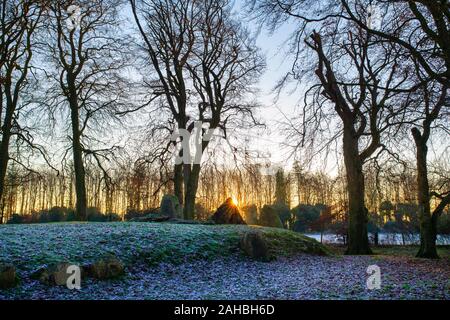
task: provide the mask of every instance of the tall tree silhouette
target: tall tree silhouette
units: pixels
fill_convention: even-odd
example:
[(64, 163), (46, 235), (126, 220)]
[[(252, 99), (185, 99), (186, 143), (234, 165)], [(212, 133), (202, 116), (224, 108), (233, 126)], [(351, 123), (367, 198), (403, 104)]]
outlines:
[(90, 139), (87, 132), (98, 130), (100, 121), (106, 118), (111, 121), (115, 114), (123, 109), (126, 104), (124, 96), (125, 82), (121, 72), (126, 65), (125, 44), (123, 35), (119, 29), (118, 13), (121, 1), (117, 0), (97, 0), (95, 1), (56, 1), (49, 4), (48, 17), (49, 26), (47, 36), (47, 48), (56, 67), (56, 73), (49, 73), (56, 86), (51, 88), (47, 93), (48, 99), (47, 103), (52, 108), (61, 107), (69, 112), (72, 133), (70, 137), (75, 179), (76, 200), (76, 210), (78, 218), (82, 220), (86, 219), (87, 196), (86, 191), (85, 157), (92, 156), (102, 169), (101, 160), (107, 159), (109, 148), (98, 148), (93, 142), (99, 141)]
[[(40, 6), (34, 1), (12, 1), (2, 0), (0, 4), (0, 115), (1, 138), (0, 145), (0, 205), (2, 202), (5, 189), (5, 179), (7, 171), (8, 163), (11, 157), (9, 152), (11, 140), (14, 135), (18, 139), (35, 148), (29, 134), (22, 129), (18, 120), (19, 109), (24, 107), (29, 103), (24, 96), (25, 91), (30, 90), (32, 86), (29, 77), (31, 67), (31, 63), (35, 45), (34, 35), (40, 22), (42, 12)], [(42, 153), (42, 149), (38, 150)]]

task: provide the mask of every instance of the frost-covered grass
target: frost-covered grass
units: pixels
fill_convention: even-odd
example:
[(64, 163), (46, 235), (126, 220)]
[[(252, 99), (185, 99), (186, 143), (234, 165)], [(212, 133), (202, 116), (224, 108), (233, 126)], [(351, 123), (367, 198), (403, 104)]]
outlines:
[[(230, 226), (136, 223), (63, 223), (63, 224), (17, 225), (0, 226), (0, 262), (13, 263), (16, 267), (21, 281), (16, 288), (0, 291), (0, 300), (7, 299), (446, 299), (450, 299), (450, 252), (448, 247), (440, 247), (441, 260), (435, 261), (413, 258), (417, 247), (377, 247), (373, 256), (343, 256), (341, 247), (331, 247), (334, 254), (326, 256), (302, 254), (327, 250), (317, 242), (301, 235), (285, 230), (247, 226)], [(64, 287), (53, 287), (42, 284), (30, 277), (32, 272), (50, 263), (65, 261), (83, 265), (109, 254), (114, 254), (126, 264), (126, 274), (123, 278), (107, 281), (100, 281), (88, 278), (83, 280), (81, 291), (71, 291)], [(237, 247), (242, 233), (256, 228), (265, 234), (271, 253), (279, 258), (269, 263), (254, 261), (244, 256)], [(379, 291), (366, 289), (367, 267), (374, 264), (380, 266), (382, 283)]]
[(185, 262), (199, 260), (211, 260), (217, 257), (223, 257), (239, 252), (238, 245), (241, 235), (247, 231), (257, 229), (263, 232), (267, 238), (271, 254), (275, 256), (288, 256), (304, 252), (309, 253), (325, 253), (327, 249), (316, 241), (296, 233), (285, 230), (250, 226), (224, 226), (157, 223), (56, 223), (54, 224), (19, 225), (6, 225), (0, 226), (0, 262), (13, 264), (21, 272), (31, 272), (51, 263), (64, 261), (81, 265), (93, 262), (94, 260), (111, 254), (119, 258), (127, 265), (131, 265), (135, 263), (144, 263), (150, 265), (165, 263), (179, 264)]

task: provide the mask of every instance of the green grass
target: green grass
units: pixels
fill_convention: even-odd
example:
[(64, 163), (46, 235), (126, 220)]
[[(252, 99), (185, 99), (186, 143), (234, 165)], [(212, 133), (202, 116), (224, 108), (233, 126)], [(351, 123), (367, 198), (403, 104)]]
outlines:
[[(405, 246), (397, 245), (384, 245), (380, 246), (371, 246), (374, 255), (374, 259), (382, 259), (382, 256), (407, 257), (415, 257), (419, 250), (419, 246), (415, 245), (409, 245)], [(450, 259), (450, 245), (437, 246), (438, 255), (443, 259)], [(343, 255), (347, 247), (340, 245), (332, 245), (328, 248), (338, 254)]]
[[(414, 257), (419, 250), (419, 246), (413, 245), (408, 246), (382, 246), (374, 248), (374, 253), (381, 255), (400, 256), (409, 256)], [(446, 259), (450, 259), (450, 246), (438, 246), (437, 248), (438, 254), (441, 258)]]
[(278, 256), (290, 256), (300, 252), (315, 254), (328, 255), (334, 254), (331, 250), (317, 241), (311, 241), (312, 239), (301, 234), (288, 231), (282, 229), (270, 228), (261, 228), (269, 244), (269, 251), (271, 251), (273, 255)]
[(50, 263), (67, 262), (83, 265), (107, 255), (115, 255), (126, 264), (142, 263), (153, 265), (163, 262), (177, 264), (186, 261), (213, 259), (220, 256), (226, 256), (236, 253), (241, 254), (238, 245), (242, 234), (251, 230), (260, 230), (266, 237), (271, 255), (278, 257), (294, 255), (300, 253), (329, 254), (327, 248), (311, 238), (287, 230), (249, 226), (227, 225), (199, 225), (156, 223), (57, 223), (53, 224), (19, 225), (0, 225), (0, 263), (13, 263), (20, 271), (31, 272)]

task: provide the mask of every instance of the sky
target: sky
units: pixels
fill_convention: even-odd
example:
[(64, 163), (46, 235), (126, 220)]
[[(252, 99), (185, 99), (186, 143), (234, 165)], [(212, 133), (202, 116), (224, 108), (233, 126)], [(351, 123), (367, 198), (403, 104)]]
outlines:
[(286, 164), (286, 158), (291, 150), (283, 149), (282, 145), (285, 141), (285, 136), (278, 130), (280, 123), (284, 121), (285, 116), (290, 117), (297, 116), (296, 111), (296, 107), (299, 96), (295, 94), (291, 94), (284, 92), (278, 98), (273, 90), (279, 80), (289, 71), (292, 65), (291, 59), (287, 51), (287, 42), (289, 37), (294, 31), (293, 26), (285, 24), (271, 34), (266, 28), (260, 28), (256, 21), (250, 20), (246, 15), (245, 10), (241, 10), (246, 0), (235, 0), (235, 13), (241, 17), (239, 20), (253, 32), (259, 31), (257, 34), (256, 44), (261, 50), (266, 59), (266, 69), (259, 82), (258, 87), (260, 91), (257, 96), (257, 100), (261, 105), (260, 114), (262, 119), (267, 126), (267, 130), (262, 134), (255, 135), (249, 132), (248, 134), (251, 141), (251, 148), (260, 151), (261, 155), (264, 157), (270, 154), (270, 161), (277, 165)]

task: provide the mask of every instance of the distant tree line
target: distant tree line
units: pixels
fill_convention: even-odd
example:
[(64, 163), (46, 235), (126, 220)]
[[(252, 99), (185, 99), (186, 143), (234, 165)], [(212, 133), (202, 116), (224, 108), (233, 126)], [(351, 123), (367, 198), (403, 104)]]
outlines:
[[(279, 168), (274, 175), (263, 175), (263, 165), (246, 163), (244, 170), (206, 166), (200, 178), (198, 199), (196, 203), (195, 219), (208, 220), (220, 204), (229, 196), (234, 196), (241, 205), (241, 211), (248, 224), (260, 224), (285, 228), (304, 233), (313, 232), (335, 234), (347, 242), (348, 232), (348, 217), (345, 182), (345, 177), (343, 173), (334, 178), (322, 172), (308, 172), (297, 161), (289, 172)], [(109, 188), (102, 177), (102, 172), (96, 168), (87, 168), (86, 183), (88, 194), (88, 221), (125, 221), (157, 212), (163, 194), (173, 194), (174, 188), (172, 183), (164, 184), (158, 168), (136, 167), (123, 165), (120, 170), (115, 170), (116, 176), (111, 176)], [(75, 209), (74, 205), (76, 197), (73, 174), (67, 173), (65, 178), (49, 171), (22, 179), (20, 174), (8, 175), (7, 199), (1, 211), (3, 222), (16, 223), (31, 223), (76, 221)], [(400, 172), (396, 176), (368, 168), (368, 181), (377, 180), (375, 184), (368, 183), (366, 201), (370, 204), (369, 213), (368, 233), (374, 238), (380, 231), (401, 234), (405, 240), (410, 236), (419, 232), (418, 207), (414, 194), (415, 182), (414, 171)], [(438, 226), (439, 233), (449, 234), (450, 213), (444, 214)], [(272, 209), (274, 217), (270, 217), (271, 221), (261, 221), (262, 211)], [(436, 176), (432, 180), (436, 185), (443, 182), (442, 177)]]

